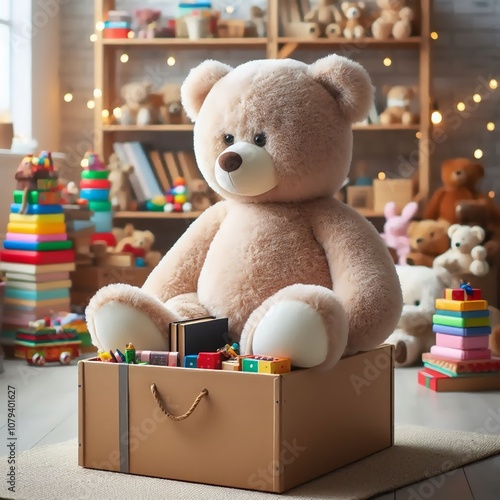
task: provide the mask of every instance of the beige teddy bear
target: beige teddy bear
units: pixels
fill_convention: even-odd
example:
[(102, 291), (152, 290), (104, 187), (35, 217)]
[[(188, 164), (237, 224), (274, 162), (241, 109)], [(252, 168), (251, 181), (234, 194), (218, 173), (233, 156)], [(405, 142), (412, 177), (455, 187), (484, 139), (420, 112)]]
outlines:
[(412, 102), (416, 94), (416, 88), (399, 85), (397, 86), (384, 86), (383, 90), (387, 97), (387, 105), (385, 110), (380, 115), (380, 123), (384, 125), (395, 124), (399, 124), (410, 125), (416, 121), (416, 117), (411, 110)]
[(134, 171), (134, 167), (130, 164), (122, 164), (115, 152), (109, 158), (107, 167), (110, 172), (108, 178), (111, 185), (109, 197), (110, 200), (114, 209), (125, 211), (130, 209), (132, 197), (131, 187), (129, 178), (130, 174)]
[(342, 2), (341, 7), (342, 11), (346, 19), (344, 26), (343, 33), (344, 37), (350, 39), (365, 37), (365, 29), (363, 23), (365, 4), (364, 2)]
[(121, 125), (138, 125), (142, 126), (156, 123), (155, 110), (151, 103), (151, 92), (152, 84), (149, 82), (131, 82), (124, 85), (121, 90), (121, 95), (124, 100), (124, 104), (121, 108), (121, 113), (118, 120)]
[(411, 34), (411, 22), (414, 16), (413, 10), (406, 6), (406, 0), (377, 0), (377, 4), (380, 10), (380, 15), (373, 23), (371, 29), (373, 36), (378, 39), (386, 39), (392, 36), (397, 39), (401, 39), (408, 38)]
[(308, 12), (304, 17), (304, 22), (313, 22), (317, 24), (319, 28), (319, 36), (325, 36), (340, 35), (342, 31), (343, 16), (337, 5), (339, 1), (335, 0), (319, 0), (315, 8)]
[(186, 123), (187, 121), (181, 102), (180, 84), (172, 83), (167, 83), (159, 90), (162, 97), (163, 103), (160, 107), (160, 122), (166, 124), (179, 124)]
[(485, 248), (479, 244), (485, 239), (485, 231), (479, 226), (467, 226), (456, 224), (452, 224), (448, 230), (448, 235), (451, 240), (451, 248), (441, 255), (435, 258), (432, 267), (439, 270), (443, 269), (455, 276), (470, 273), (477, 276), (483, 276), (487, 274), (489, 270), (489, 266), (486, 260), (487, 253)]
[(136, 230), (132, 224), (127, 224), (123, 230), (114, 230), (114, 233), (118, 240), (114, 252), (118, 253), (125, 252), (133, 253), (137, 257), (143, 257), (148, 268), (157, 266), (161, 259), (160, 252), (151, 250), (155, 240), (154, 234), (149, 230), (144, 231)]

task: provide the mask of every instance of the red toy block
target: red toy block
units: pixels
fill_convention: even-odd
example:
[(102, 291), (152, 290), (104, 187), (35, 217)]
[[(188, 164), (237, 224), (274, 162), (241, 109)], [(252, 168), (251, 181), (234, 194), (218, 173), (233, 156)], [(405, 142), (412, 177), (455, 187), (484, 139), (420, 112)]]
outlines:
[(198, 363), (197, 368), (202, 369), (215, 369), (220, 370), (222, 367), (222, 353), (218, 352), (207, 352), (205, 353), (199, 353), (198, 358)]
[(75, 258), (75, 254), (73, 250), (45, 251), (33, 251), (11, 250), (4, 250), (0, 252), (0, 260), (4, 262), (38, 265), (56, 264), (74, 262)]
[(462, 288), (457, 289), (446, 289), (444, 298), (450, 300), (462, 301), (473, 300), (482, 300), (482, 294), (480, 289), (472, 288), (468, 288), (469, 295), (466, 290)]
[(103, 38), (107, 39), (112, 38), (128, 38), (128, 34), (131, 30), (128, 28), (105, 28), (102, 33), (103, 33)]
[(101, 242), (105, 242), (107, 246), (111, 246), (112, 247), (116, 246), (116, 239), (113, 233), (93, 233), (90, 237), (91, 244), (92, 243)]
[(96, 179), (94, 180), (81, 180), (80, 183), (80, 188), (83, 189), (110, 189), (111, 185), (110, 181), (103, 179)]

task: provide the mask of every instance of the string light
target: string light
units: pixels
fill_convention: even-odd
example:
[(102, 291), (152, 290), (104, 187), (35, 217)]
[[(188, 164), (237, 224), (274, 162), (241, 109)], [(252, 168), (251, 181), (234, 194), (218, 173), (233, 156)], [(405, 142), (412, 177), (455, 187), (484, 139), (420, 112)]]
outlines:
[(131, 39), (135, 38), (135, 32), (131, 31), (129, 31), (127, 35), (128, 38)]
[(122, 115), (122, 112), (120, 107), (115, 107), (113, 110), (113, 116), (118, 119), (120, 119)]
[(93, 42), (97, 41), (97, 34), (94, 33), (89, 36), (91, 37), (89, 37), (91, 42)]
[(391, 66), (392, 62), (392, 61), (389, 57), (385, 57), (387, 58), (384, 58), (383, 62), (384, 66), (388, 67)]
[(73, 99), (73, 94), (69, 92), (63, 96), (64, 101), (68, 103), (72, 101)]
[(167, 65), (170, 66), (174, 66), (176, 62), (176, 59), (173, 57), (171, 56), (167, 58)]
[(495, 192), (493, 191), (489, 191), (488, 194), (489, 197), (493, 199), (495, 196)]
[(422, 135), (423, 134), (419, 131), (417, 132), (416, 133), (416, 137), (417, 139), (421, 139)]
[(498, 83), (496, 79), (491, 79), (489, 83), (490, 88), (493, 89), (497, 89), (498, 85)]
[(457, 105), (457, 109), (460, 111), (464, 111), (466, 107), (464, 103), (463, 102), (459, 102)]
[(102, 31), (104, 28), (104, 22), (101, 21), (96, 23), (95, 28), (98, 31)]
[(120, 60), (123, 64), (124, 63), (128, 62), (129, 58), (128, 54), (125, 53), (120, 56)]
[(227, 6), (225, 10), (226, 10), (226, 13), (231, 14), (233, 13), (235, 9), (234, 8), (233, 6)]
[(386, 174), (383, 172), (379, 172), (377, 177), (378, 177), (379, 180), (384, 180), (386, 178)]
[(96, 88), (93, 90), (93, 94), (94, 98), (98, 98), (102, 97), (102, 90), (98, 88)]
[(495, 124), (492, 122), (488, 122), (486, 126), (487, 130), (490, 131), (494, 131), (495, 129)]
[(101, 113), (103, 119), (104, 118), (108, 118), (110, 113), (109, 114), (109, 110), (105, 109), (103, 109)]
[(431, 32), (430, 36), (432, 40), (437, 40), (439, 37), (438, 33), (434, 31), (435, 32)]
[(474, 102), (479, 103), (480, 103), (482, 99), (480, 95), (478, 94), (474, 94), (473, 97)]
[(95, 107), (95, 102), (92, 100), (87, 101), (87, 105), (86, 103), (88, 109), (94, 109)]
[(476, 149), (474, 152), (474, 157), (477, 159), (479, 159), (483, 157), (483, 151), (480, 149)]
[(88, 158), (83, 158), (85, 159), (82, 159), (80, 164), (82, 168), (87, 168), (89, 166), (89, 162)]

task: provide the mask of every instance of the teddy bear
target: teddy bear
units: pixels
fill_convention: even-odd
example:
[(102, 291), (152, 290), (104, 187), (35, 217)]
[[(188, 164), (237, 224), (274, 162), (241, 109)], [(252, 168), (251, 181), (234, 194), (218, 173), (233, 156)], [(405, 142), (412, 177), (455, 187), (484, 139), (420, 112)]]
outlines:
[(420, 266), (407, 266), (395, 265), (401, 286), (404, 303), (400, 319), (394, 331), (385, 342), (395, 346), (395, 366), (407, 366), (420, 362), (422, 353), (429, 351), (431, 346), (435, 344), (435, 335), (432, 330), (433, 318), (435, 311), (435, 300), (443, 296), (443, 290), (449, 284), (449, 280), (443, 281), (434, 268)]
[(121, 107), (121, 113), (118, 120), (121, 125), (138, 125), (142, 126), (151, 124), (156, 122), (155, 115), (155, 110), (151, 103), (151, 92), (152, 86), (151, 82), (146, 81), (144, 82), (130, 82), (124, 85), (121, 90), (121, 95), (125, 102)]
[(235, 68), (211, 59), (191, 70), (181, 88), (183, 106), (194, 125), (194, 149), (198, 167), (209, 186), (223, 198), (194, 221), (149, 276), (142, 289), (119, 283), (102, 288), (91, 300), (86, 311), (88, 327), (96, 346), (107, 350), (131, 341), (137, 349), (168, 350), (168, 331), (170, 322), (209, 315), (228, 318), (230, 342), (239, 342), (242, 354), (256, 353), (289, 358), (294, 366), (332, 368), (342, 356), (376, 348), (393, 331), (400, 317), (402, 299), (397, 274), (383, 241), (373, 225), (351, 208), (333, 198), (349, 173), (352, 156), (352, 125), (367, 116), (373, 101), (373, 88), (367, 72), (361, 65), (334, 53), (309, 65), (292, 59), (250, 61)]
[(151, 250), (155, 240), (154, 234), (150, 231), (141, 231), (134, 228), (133, 224), (128, 223), (123, 230), (114, 230), (114, 233), (117, 238), (117, 243), (114, 249), (115, 253), (127, 252), (132, 254), (136, 257), (143, 258), (147, 267), (156, 267), (162, 258), (160, 252)]
[(450, 246), (450, 239), (447, 232), (450, 225), (447, 221), (443, 220), (436, 221), (432, 220), (422, 220), (420, 221), (412, 221), (409, 225), (408, 230), (408, 234), (410, 245), (410, 251), (406, 256), (406, 263), (410, 265), (432, 267), (434, 259), (448, 250)]
[(132, 198), (132, 192), (129, 177), (135, 168), (130, 164), (122, 164), (119, 159), (117, 154), (114, 153), (109, 156), (107, 168), (109, 172), (108, 180), (111, 184), (109, 198), (114, 209), (124, 211), (130, 209)]
[(418, 203), (414, 202), (408, 203), (403, 209), (401, 215), (397, 215), (396, 204), (393, 202), (388, 202), (384, 208), (384, 215), (386, 220), (383, 232), (381, 236), (388, 248), (395, 249), (400, 264), (406, 263), (406, 256), (410, 250), (410, 240), (408, 236), (408, 230), (410, 222), (418, 210)]
[(485, 231), (479, 226), (464, 226), (457, 224), (449, 226), (448, 235), (451, 240), (451, 247), (444, 253), (434, 259), (433, 266), (434, 269), (443, 269), (450, 273), (454, 276), (458, 276), (470, 273), (476, 276), (483, 276), (487, 274), (489, 270), (489, 266), (486, 260), (486, 249), (479, 244), (485, 239)]
[(410, 7), (406, 6), (406, 0), (377, 0), (377, 5), (380, 10), (379, 17), (372, 23), (371, 30), (374, 38), (381, 39), (386, 39), (392, 36), (397, 39), (401, 39), (408, 38), (411, 34), (412, 27), (411, 23), (413, 19), (414, 15), (413, 11)]
[(137, 9), (133, 12), (137, 22), (138, 33), (137, 34), (138, 38), (149, 38), (172, 36), (174, 35), (168, 28), (158, 26), (161, 15), (161, 10), (147, 8)]
[(322, 37), (327, 35), (342, 34), (343, 17), (338, 5), (338, 0), (319, 0), (316, 6), (304, 15), (304, 22), (311, 22), (316, 23), (319, 29), (319, 36)]
[(192, 209), (196, 211), (203, 211), (216, 203), (222, 199), (210, 188), (210, 187), (205, 180), (201, 179), (192, 179), (188, 186), (190, 195), (189, 198), (192, 205)]
[(415, 88), (402, 85), (392, 86), (393, 87), (384, 85), (383, 89), (387, 99), (386, 109), (380, 114), (380, 122), (382, 125), (397, 124), (410, 125), (416, 121), (416, 117), (411, 110), (412, 102), (416, 94), (416, 90)]
[(350, 39), (357, 38), (361, 38), (365, 36), (365, 28), (363, 24), (363, 20), (365, 7), (365, 2), (354, 2), (346, 1), (341, 3), (341, 9), (346, 19), (344, 25), (343, 33), (344, 37)]
[(160, 121), (164, 124), (181, 124), (187, 122), (181, 103), (180, 84), (172, 83), (167, 83), (160, 90), (160, 95), (161, 93), (163, 103), (160, 107)]

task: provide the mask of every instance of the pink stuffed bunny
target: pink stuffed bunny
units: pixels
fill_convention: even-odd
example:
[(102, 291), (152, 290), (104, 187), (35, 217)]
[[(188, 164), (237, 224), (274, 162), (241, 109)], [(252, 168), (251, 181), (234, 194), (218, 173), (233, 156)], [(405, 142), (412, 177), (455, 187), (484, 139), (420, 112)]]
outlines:
[(407, 231), (410, 222), (418, 209), (418, 204), (415, 202), (410, 202), (404, 207), (399, 217), (396, 212), (396, 203), (390, 202), (384, 206), (384, 215), (386, 219), (384, 226), (384, 231), (381, 235), (387, 246), (396, 250), (398, 257), (399, 264), (405, 264), (405, 259), (410, 250), (410, 243)]

